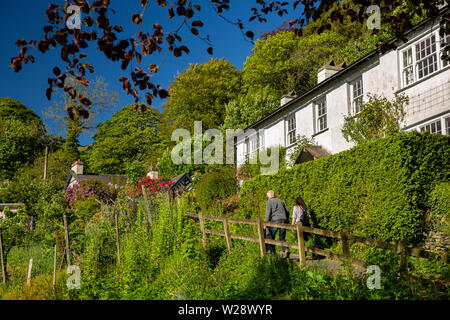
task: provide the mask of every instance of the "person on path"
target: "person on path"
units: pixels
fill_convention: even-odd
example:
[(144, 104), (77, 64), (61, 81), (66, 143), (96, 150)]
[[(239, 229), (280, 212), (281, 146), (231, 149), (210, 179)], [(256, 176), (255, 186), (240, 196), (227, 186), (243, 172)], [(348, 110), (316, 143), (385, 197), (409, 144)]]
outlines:
[[(289, 223), (289, 212), (286, 207), (282, 200), (275, 198), (273, 189), (267, 192), (266, 212), (265, 221), (267, 222), (271, 221), (277, 223), (282, 223), (286, 224)], [(270, 232), (274, 240), (278, 230), (279, 232), (279, 241), (286, 242), (285, 238), (286, 234), (286, 229), (282, 228), (273, 227), (269, 227)], [(283, 246), (283, 257), (288, 258), (290, 254), (288, 247)], [(266, 229), (264, 226), (264, 230)]]
[[(302, 221), (303, 226), (310, 227), (309, 218), (310, 220), (310, 214), (308, 211), (305, 203), (301, 196), (298, 196), (295, 201), (296, 203), (294, 207), (293, 206), (292, 224), (297, 224)], [(308, 233), (304, 233), (304, 240), (307, 241), (308, 239)]]

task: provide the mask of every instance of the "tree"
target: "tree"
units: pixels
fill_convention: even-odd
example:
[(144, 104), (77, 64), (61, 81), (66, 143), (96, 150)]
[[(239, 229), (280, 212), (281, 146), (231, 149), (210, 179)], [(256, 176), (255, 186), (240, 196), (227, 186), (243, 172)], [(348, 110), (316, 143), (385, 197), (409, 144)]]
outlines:
[(344, 138), (348, 141), (352, 141), (357, 144), (388, 136), (400, 131), (400, 123), (403, 119), (404, 115), (404, 108), (405, 104), (408, 104), (408, 97), (403, 94), (401, 95), (395, 94), (394, 98), (390, 102), (387, 98), (369, 94), (367, 102), (363, 104), (361, 112), (353, 116), (345, 117), (345, 120), (342, 131)]
[(23, 122), (27, 124), (33, 122), (37, 122), (43, 126), (43, 124), (39, 116), (20, 102), (20, 101), (9, 98), (4, 97), (0, 99), (0, 119), (7, 120), (18, 120)]
[(141, 174), (145, 173), (151, 163), (155, 164), (160, 154), (161, 140), (159, 132), (157, 128), (160, 123), (160, 115), (155, 108), (146, 106), (146, 113), (136, 109), (130, 105), (124, 107), (119, 111), (113, 114), (112, 119), (104, 122), (98, 125), (97, 132), (93, 137), (94, 143), (87, 149), (83, 155), (83, 159), (85, 160), (90, 171), (94, 173), (125, 174), (134, 167)]
[(204, 131), (210, 128), (219, 128), (223, 123), (225, 115), (225, 110), (224, 105), (237, 96), (240, 90), (240, 76), (239, 72), (228, 60), (220, 59), (212, 59), (208, 62), (203, 64), (191, 64), (188, 69), (177, 75), (175, 81), (171, 83), (169, 90), (170, 96), (164, 105), (163, 118), (163, 123), (161, 130), (164, 136), (170, 139), (173, 130), (180, 128), (184, 128), (193, 133), (194, 121), (202, 121), (202, 127)]
[(12, 178), (19, 168), (28, 163), (32, 163), (38, 153), (42, 151), (44, 146), (45, 130), (41, 121), (34, 120), (27, 124), (20, 120), (13, 119), (7, 120), (0, 119), (0, 180)]
[(54, 118), (66, 127), (66, 150), (74, 154), (75, 158), (79, 155), (78, 148), (79, 145), (78, 140), (82, 132), (92, 130), (95, 126), (95, 120), (93, 116), (103, 111), (113, 108), (118, 101), (118, 93), (107, 89), (108, 85), (102, 77), (97, 78), (95, 82), (89, 86), (85, 86), (77, 79), (71, 77), (65, 79), (65, 85), (74, 89), (82, 98), (81, 102), (85, 105), (85, 112), (75, 112), (81, 108), (73, 95), (60, 89), (59, 94), (59, 101), (54, 104), (45, 115), (50, 118)]
[(280, 96), (278, 92), (268, 86), (264, 88), (260, 89), (250, 89), (248, 93), (240, 95), (238, 98), (232, 100), (225, 106), (226, 112), (223, 128), (226, 129), (233, 129), (244, 128), (269, 114), (280, 106)]
[(334, 60), (338, 62), (344, 62), (344, 57), (343, 50), (353, 44), (354, 34), (346, 34), (333, 31), (325, 31), (320, 34), (310, 33), (299, 36), (291, 31), (277, 33), (269, 37), (265, 40), (258, 40), (255, 45), (252, 55), (248, 57), (244, 64), (243, 77), (243, 87), (247, 89), (252, 88), (260, 88), (267, 86), (277, 91), (279, 95), (295, 90), (297, 94), (301, 94), (315, 86), (317, 83), (317, 72), (327, 61)]
[[(24, 165), (18, 169), (5, 188), (0, 189), (0, 202), (18, 202), (25, 203), (30, 212), (34, 214), (34, 204), (38, 201), (41, 186), (43, 183), (44, 156), (42, 152), (32, 163)], [(62, 190), (67, 179), (70, 167), (74, 160), (73, 155), (67, 152), (59, 145), (53, 144), (48, 155), (47, 174), (46, 185), (51, 185), (55, 189)]]
[(247, 57), (242, 74), (243, 90), (248, 90), (251, 88), (262, 88), (268, 86), (278, 91), (280, 95), (285, 93), (290, 90), (287, 86), (289, 74), (293, 73), (295, 64), (291, 56), (294, 51), (299, 47), (299, 39), (298, 35), (290, 31), (278, 33), (269, 37), (265, 40), (258, 40), (255, 44), (251, 56)]
[(333, 31), (325, 31), (320, 34), (315, 34), (305, 35), (299, 38), (298, 47), (295, 49), (290, 58), (293, 62), (293, 68), (287, 79), (286, 87), (296, 91), (297, 94), (301, 94), (317, 85), (317, 78), (318, 70), (329, 61), (333, 60), (337, 63), (344, 63), (344, 58), (343, 49), (352, 46), (354, 40), (353, 35), (346, 35)]
[[(207, 52), (213, 54), (212, 44), (209, 36), (200, 36), (199, 28), (204, 28), (201, 6), (193, 1), (178, 1), (168, 6), (166, 0), (149, 1), (141, 0), (142, 12), (133, 14), (130, 19), (137, 29), (133, 37), (119, 35), (125, 30), (121, 25), (111, 25), (107, 15), (117, 12), (112, 8), (109, 0), (96, 0), (91, 4), (84, 0), (76, 1), (78, 8), (75, 15), (79, 14), (81, 30), (77, 29), (73, 22), (73, 10), (68, 12), (71, 1), (65, 0), (63, 5), (51, 3), (46, 11), (49, 24), (43, 27), (44, 33), (40, 40), (32, 40), (18, 39), (15, 44), (20, 48), (18, 56), (11, 58), (11, 68), (18, 73), (26, 63), (36, 60), (27, 50), (37, 49), (44, 54), (52, 47), (61, 47), (61, 59), (65, 64), (64, 73), (58, 66), (53, 68), (54, 77), (48, 79), (49, 86), (45, 94), (50, 101), (54, 87), (64, 88), (65, 92), (70, 92), (81, 102), (82, 98), (69, 86), (65, 86), (65, 78), (69, 75), (74, 76), (87, 86), (90, 82), (85, 78), (86, 70), (94, 73), (95, 67), (85, 62), (89, 45), (95, 43), (104, 56), (111, 61), (120, 63), (124, 71), (134, 59), (139, 66), (144, 56), (167, 55), (170, 51), (176, 58), (191, 52), (183, 42), (182, 33), (185, 30), (208, 44)], [(332, 11), (327, 22), (313, 29), (316, 34), (331, 28), (332, 24), (350, 16), (352, 21), (363, 22), (367, 16), (365, 9), (371, 4), (366, 0), (353, 0), (343, 5), (343, 10), (335, 10), (336, 6), (335, 1), (303, 1), (255, 0), (255, 6), (251, 8), (251, 14), (247, 21), (267, 22), (267, 16), (274, 14), (281, 16), (295, 15), (300, 18), (289, 21), (289, 27), (298, 26), (297, 30), (301, 30), (308, 22), (318, 20), (324, 12)], [(394, 0), (383, 0), (378, 3), (384, 20), (393, 26), (396, 38), (405, 39), (404, 33), (413, 27), (413, 16), (425, 17), (424, 12), (430, 17), (438, 17), (441, 7), (447, 4), (445, 0), (421, 0), (416, 1)], [(131, 72), (131, 81), (125, 76), (120, 78), (124, 90), (135, 98), (136, 103), (140, 100), (139, 91), (146, 92), (145, 97), (149, 106), (155, 97), (167, 98), (167, 91), (153, 82), (153, 75), (157, 73), (165, 59), (157, 66), (155, 58), (148, 68), (149, 72), (140, 67), (135, 67)], [(232, 7), (229, 0), (216, 0), (207, 2), (219, 17), (237, 26), (246, 37), (253, 39), (255, 34), (250, 30), (244, 31), (245, 27), (243, 20), (239, 17), (234, 21), (226, 17), (224, 13)], [(142, 24), (145, 12), (162, 12), (166, 10), (174, 29), (165, 28), (159, 21), (152, 21), (153, 33), (143, 31)], [(450, 12), (442, 16), (440, 34), (450, 33)], [(379, 50), (384, 52), (395, 47), (391, 42), (380, 46)], [(401, 12), (397, 15), (389, 15), (393, 10), (400, 6), (410, 9)], [(76, 110), (81, 115), (87, 111), (82, 107)], [(159, 13), (151, 17), (161, 17)], [(445, 59), (450, 59), (448, 55), (444, 54)], [(71, 22), (72, 28), (67, 27)]]

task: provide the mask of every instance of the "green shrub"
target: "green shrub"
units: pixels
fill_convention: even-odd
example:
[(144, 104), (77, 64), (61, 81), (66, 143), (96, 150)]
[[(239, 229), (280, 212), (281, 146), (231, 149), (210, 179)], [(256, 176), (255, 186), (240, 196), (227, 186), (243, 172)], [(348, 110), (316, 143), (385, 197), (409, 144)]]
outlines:
[(228, 169), (217, 172), (210, 172), (204, 175), (197, 185), (196, 190), (196, 197), (201, 209), (204, 213), (212, 211), (217, 208), (217, 204), (218, 200), (222, 200), (232, 195), (237, 193), (237, 186), (235, 177), (235, 173), (233, 169)]
[(449, 181), (450, 169), (450, 136), (422, 134), (415, 132), (406, 134), (400, 133), (387, 138), (359, 145), (351, 149), (331, 156), (300, 164), (289, 170), (281, 170), (274, 176), (259, 176), (244, 182), (241, 194), (238, 216), (246, 218), (264, 217), (267, 190), (275, 190), (275, 196), (283, 200), (289, 208), (293, 207), (296, 196), (301, 195), (305, 201), (312, 215), (312, 225), (337, 231), (348, 229), (351, 233), (387, 241), (405, 240), (417, 245), (422, 235), (424, 215), (428, 205), (428, 199), (435, 184), (441, 181)]
[(429, 224), (431, 229), (445, 233), (446, 235), (450, 235), (450, 182), (445, 182), (437, 185), (433, 190), (430, 195), (429, 201), (429, 205), (431, 210), (429, 220)]

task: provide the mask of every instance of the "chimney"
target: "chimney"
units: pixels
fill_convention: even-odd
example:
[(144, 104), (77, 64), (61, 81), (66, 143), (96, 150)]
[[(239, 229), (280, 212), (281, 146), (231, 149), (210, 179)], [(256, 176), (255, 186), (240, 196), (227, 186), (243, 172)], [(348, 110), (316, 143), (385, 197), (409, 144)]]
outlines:
[(79, 158), (74, 164), (73, 162), (71, 169), (75, 174), (79, 175), (83, 175), (83, 169), (84, 165), (82, 161)]
[(287, 94), (281, 97), (280, 106), (282, 106), (293, 100), (297, 97), (295, 91), (292, 91)]
[(330, 60), (326, 65), (319, 69), (318, 74), (318, 83), (320, 83), (325, 80), (329, 78), (340, 71), (347, 67), (345, 62), (344, 62), (338, 65), (335, 64), (334, 60)]
[(150, 179), (154, 180), (158, 178), (158, 172), (154, 166), (150, 166), (150, 170), (147, 175)]

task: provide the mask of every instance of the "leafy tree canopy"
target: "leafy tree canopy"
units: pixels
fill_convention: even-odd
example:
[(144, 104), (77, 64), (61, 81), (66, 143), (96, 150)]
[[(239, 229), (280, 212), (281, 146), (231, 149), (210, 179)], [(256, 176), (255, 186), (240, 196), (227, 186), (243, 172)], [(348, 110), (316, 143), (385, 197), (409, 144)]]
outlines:
[(21, 120), (14, 119), (4, 120), (0, 118), (0, 180), (11, 178), (19, 168), (25, 164), (33, 162), (37, 153), (43, 150), (44, 144), (45, 129), (42, 124), (36, 120), (30, 123), (26, 123)]
[(20, 102), (20, 101), (9, 98), (3, 97), (0, 100), (0, 119), (7, 120), (19, 120), (25, 123), (36, 122), (43, 126), (42, 122), (39, 116)]
[(225, 106), (226, 114), (223, 127), (226, 129), (231, 129), (244, 128), (270, 113), (280, 106), (280, 96), (278, 92), (267, 85), (265, 88), (259, 89), (251, 88), (247, 94), (242, 94), (237, 98), (232, 100)]
[(292, 54), (299, 46), (299, 38), (294, 32), (289, 31), (279, 33), (269, 37), (265, 40), (257, 40), (251, 54), (244, 63), (244, 68), (242, 74), (243, 88), (247, 90), (253, 87), (259, 88), (269, 86), (282, 94), (288, 89), (286, 85), (288, 78), (294, 67), (294, 61), (290, 58)]
[(203, 131), (212, 128), (218, 128), (222, 125), (225, 115), (225, 109), (223, 106), (231, 100), (237, 97), (240, 90), (241, 79), (239, 71), (228, 60), (220, 59), (212, 59), (208, 62), (203, 64), (191, 64), (188, 69), (177, 75), (175, 81), (171, 83), (169, 88), (170, 96), (166, 104), (164, 104), (162, 132), (164, 136), (170, 138), (173, 131), (178, 128), (184, 128), (193, 133), (194, 121), (202, 121)]
[(142, 175), (147, 170), (151, 163), (155, 164), (160, 153), (161, 143), (160, 135), (157, 128), (160, 123), (160, 115), (154, 107), (146, 107), (147, 111), (143, 112), (134, 108), (130, 105), (124, 107), (119, 111), (113, 114), (112, 119), (99, 124), (97, 133), (93, 136), (94, 142), (82, 156), (85, 161), (90, 172), (108, 174), (125, 174), (131, 169), (140, 171)]

